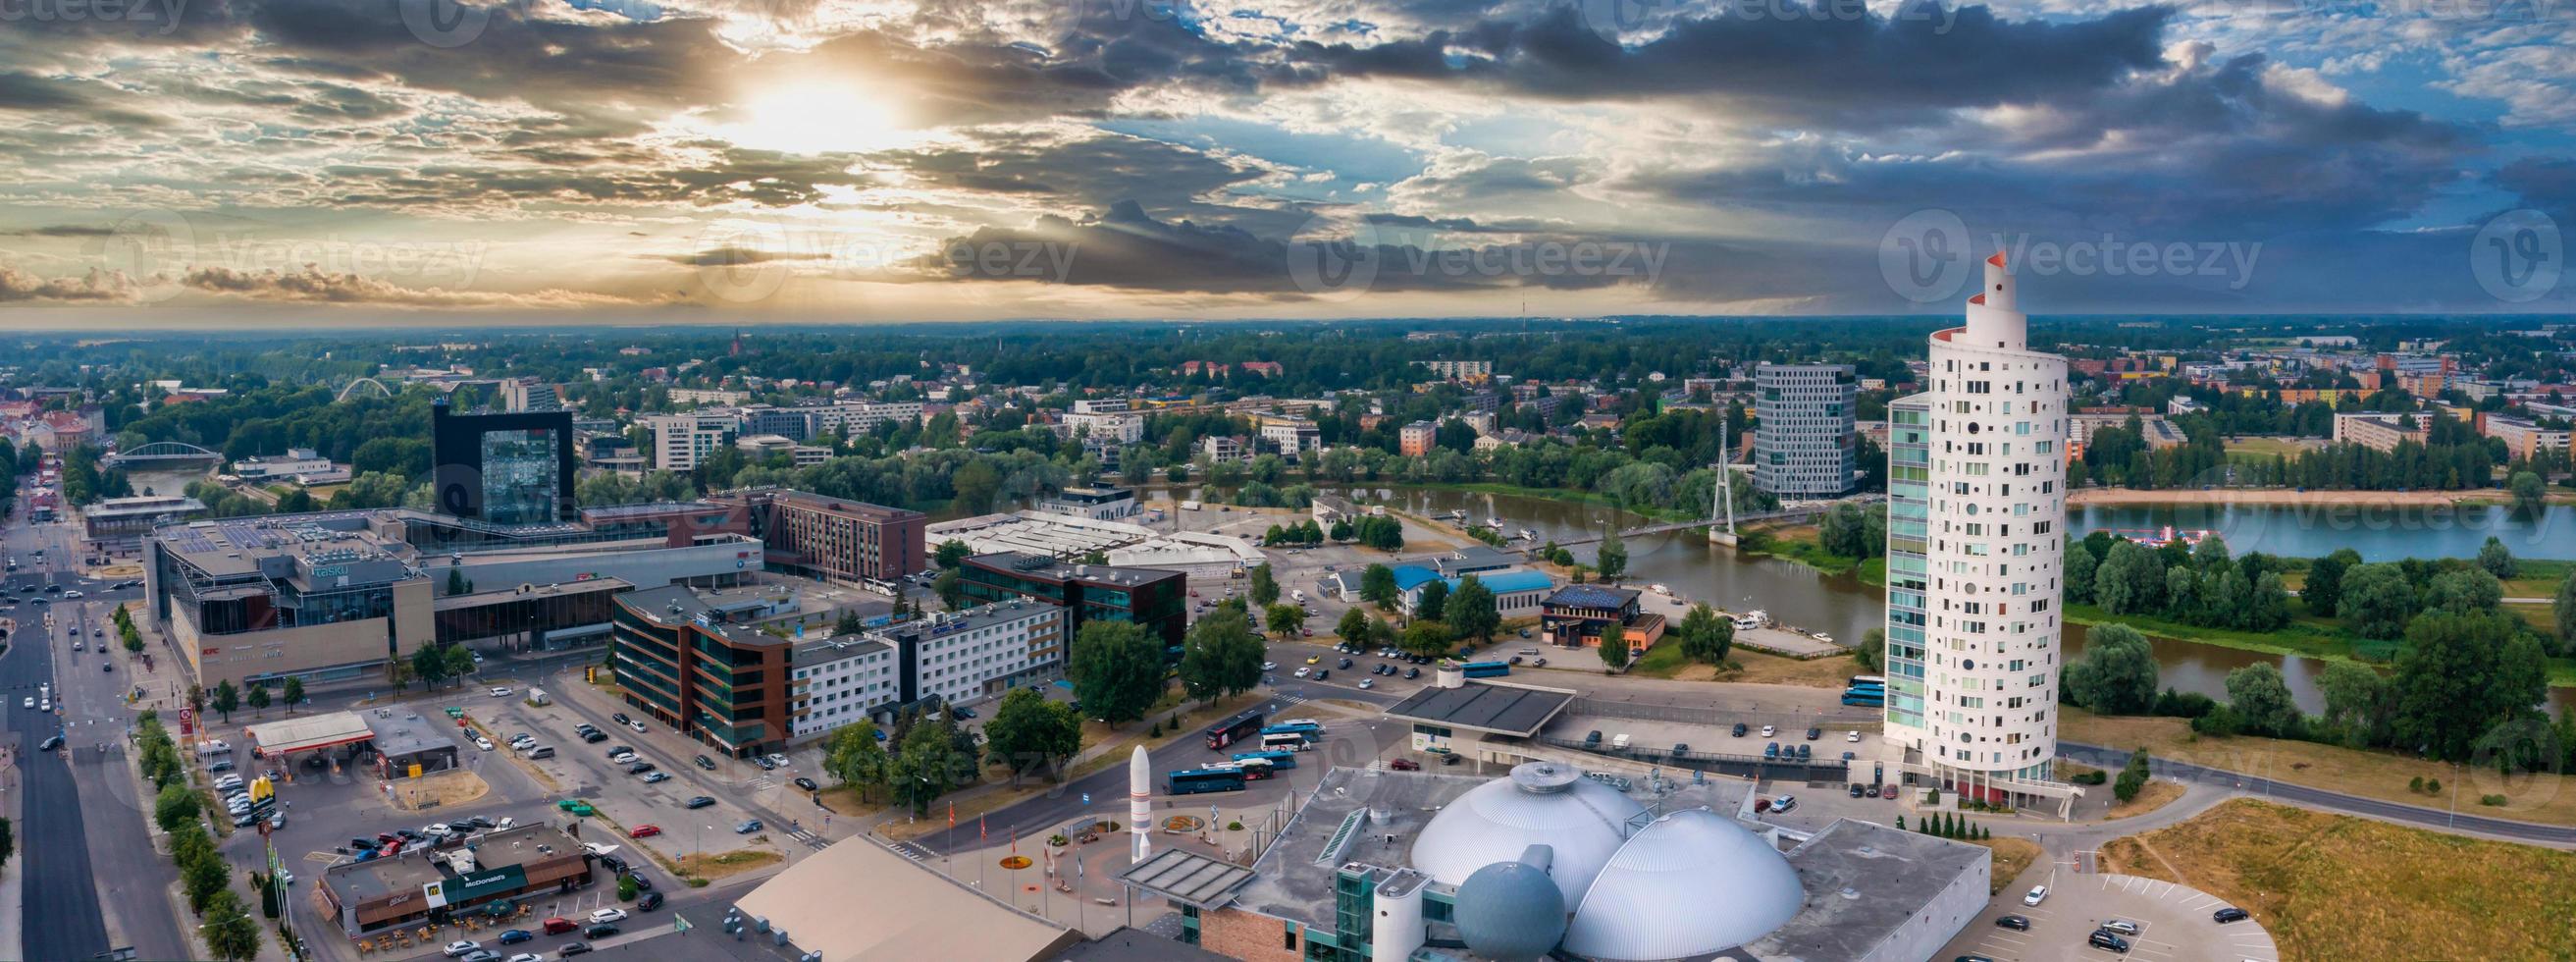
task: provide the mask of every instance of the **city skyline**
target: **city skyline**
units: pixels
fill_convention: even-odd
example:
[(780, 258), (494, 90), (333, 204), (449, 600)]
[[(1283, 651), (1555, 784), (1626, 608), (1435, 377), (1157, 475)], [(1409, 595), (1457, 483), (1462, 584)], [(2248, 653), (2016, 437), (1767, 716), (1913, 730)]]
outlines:
[(2136, 5), (2079, 13), (2044, 4), (1784, 7), (1639, 3), (1330, 6), (1290, 1), (1230, 11), (1095, 0), (974, 5), (497, 5), (284, 0), (133, 6), (125, 22), (29, 15), (0, 27), (0, 153), (29, 175), (0, 191), (0, 321), (22, 327), (533, 323), (887, 322), (995, 319), (1939, 313), (1985, 250), (2008, 249), (2031, 292), (2065, 312), (2525, 311), (2565, 309), (2563, 228), (2576, 214), (2576, 161), (2569, 160), (2570, 20), (2549, 10)]

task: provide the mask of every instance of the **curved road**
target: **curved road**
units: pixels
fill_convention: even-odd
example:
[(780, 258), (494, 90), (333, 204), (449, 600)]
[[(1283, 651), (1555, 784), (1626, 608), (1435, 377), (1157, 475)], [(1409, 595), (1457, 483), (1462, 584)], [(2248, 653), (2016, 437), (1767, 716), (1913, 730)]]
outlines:
[[(2321, 809), (2421, 825), (2447, 831), (2460, 831), (2554, 845), (2576, 845), (2576, 827), (2525, 822), (2423, 807), (2341, 793), (2162, 758), (2150, 758), (2150, 770), (2155, 774), (2184, 781), (2224, 785), (2244, 795), (2261, 796)], [(2113, 772), (2124, 766), (2131, 752), (2062, 741), (2059, 748), (2061, 756)]]

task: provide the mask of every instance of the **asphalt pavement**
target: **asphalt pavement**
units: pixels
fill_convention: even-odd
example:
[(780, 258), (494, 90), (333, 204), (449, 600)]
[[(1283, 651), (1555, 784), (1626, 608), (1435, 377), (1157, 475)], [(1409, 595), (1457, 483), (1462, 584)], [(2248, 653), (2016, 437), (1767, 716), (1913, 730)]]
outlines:
[[(2231, 787), (2243, 795), (2268, 798), (2321, 809), (2426, 826), (2447, 831), (2466, 832), (2564, 846), (2576, 843), (2576, 827), (2533, 823), (2423, 807), (2346, 794), (2162, 758), (2150, 758), (2152, 774), (2189, 782), (2201, 782)], [(2110, 771), (2124, 767), (2130, 752), (2063, 741), (2059, 744), (2060, 756)]]
[[(23, 707), (25, 699), (56, 680), (55, 641), (43, 623), (44, 606), (20, 603), (7, 652), (0, 655), (0, 691), (8, 699), (0, 717), (0, 745), (5, 745), (13, 762), (5, 785), (21, 793), (16, 837), (27, 884), (21, 887), (20, 918), (44, 922), (26, 927), (22, 948), (31, 959), (85, 958), (110, 949), (88, 845), (84, 807), (67, 750), (38, 753), (38, 745), (63, 730), (63, 717), (76, 717), (86, 706), (55, 704), (58, 714)], [(30, 552), (42, 542), (51, 556), (62, 552), (47, 533), (14, 523), (0, 540), (10, 552)], [(16, 597), (18, 587), (68, 578), (21, 558), (21, 570), (9, 574), (5, 585)], [(84, 763), (98, 765), (96, 748)]]

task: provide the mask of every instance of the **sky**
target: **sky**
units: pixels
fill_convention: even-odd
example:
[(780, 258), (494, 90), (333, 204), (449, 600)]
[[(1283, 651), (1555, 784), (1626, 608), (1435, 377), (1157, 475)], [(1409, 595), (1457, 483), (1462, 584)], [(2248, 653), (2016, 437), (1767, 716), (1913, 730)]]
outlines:
[(2231, 0), (2157, 4), (2028, 0), (1969, 6), (1875, 0), (1246, 0), (1240, 4), (1105, 0), (507, 0), (0, 0), (0, 277), (0, 324), (37, 328), (546, 322), (703, 323), (1955, 312), (1975, 264), (2004, 250), (2032, 313), (2547, 312), (2576, 308), (2564, 231), (2576, 229), (2576, 0)]

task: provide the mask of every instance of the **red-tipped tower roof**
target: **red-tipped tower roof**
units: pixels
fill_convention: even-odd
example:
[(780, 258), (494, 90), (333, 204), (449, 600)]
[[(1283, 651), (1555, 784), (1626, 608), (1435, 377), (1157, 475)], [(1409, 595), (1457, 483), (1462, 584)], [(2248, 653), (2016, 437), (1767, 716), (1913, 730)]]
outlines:
[(1982, 305), (1986, 303), (1985, 294), (1981, 293), (1971, 297), (1969, 301), (1970, 304)]
[(1989, 258), (1986, 263), (1998, 267), (2006, 267), (2005, 255), (2004, 251), (1999, 250)]

